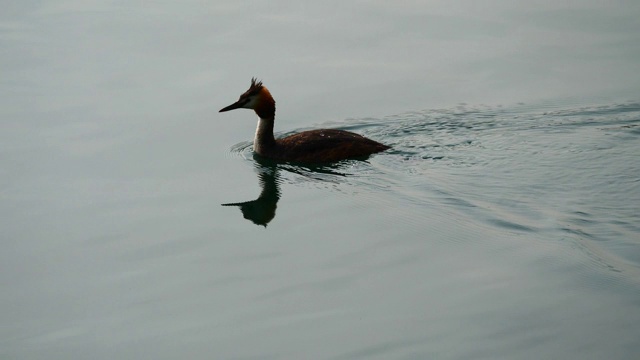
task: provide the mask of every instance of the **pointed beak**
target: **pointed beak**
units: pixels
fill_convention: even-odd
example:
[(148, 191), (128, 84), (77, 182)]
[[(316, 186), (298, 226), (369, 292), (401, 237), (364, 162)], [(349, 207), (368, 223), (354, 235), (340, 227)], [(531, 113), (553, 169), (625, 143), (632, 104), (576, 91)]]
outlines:
[(234, 103), (219, 110), (219, 112), (224, 112), (239, 108), (241, 108), (244, 104), (240, 101), (238, 101)]

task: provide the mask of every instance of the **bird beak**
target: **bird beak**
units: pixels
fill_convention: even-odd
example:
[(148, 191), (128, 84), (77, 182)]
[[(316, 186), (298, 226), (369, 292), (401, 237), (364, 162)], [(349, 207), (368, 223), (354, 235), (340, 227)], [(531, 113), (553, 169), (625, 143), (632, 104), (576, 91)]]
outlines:
[(226, 107), (225, 107), (218, 111), (220, 112), (224, 112), (229, 111), (235, 109), (241, 108), (244, 104), (240, 100)]

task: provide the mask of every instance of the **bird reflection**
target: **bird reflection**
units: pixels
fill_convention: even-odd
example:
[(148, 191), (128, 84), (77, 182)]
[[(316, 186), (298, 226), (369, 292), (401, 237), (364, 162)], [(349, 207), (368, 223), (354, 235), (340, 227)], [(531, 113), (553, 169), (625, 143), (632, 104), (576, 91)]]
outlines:
[(244, 218), (253, 222), (254, 224), (266, 227), (269, 222), (274, 218), (276, 213), (277, 203), (280, 197), (279, 180), (279, 176), (277, 164), (262, 163), (256, 162), (256, 167), (260, 184), (262, 190), (257, 199), (243, 202), (222, 204), (222, 206), (239, 206)]
[(340, 178), (348, 175), (337, 171), (341, 164), (333, 165), (308, 167), (276, 162), (272, 160), (265, 159), (258, 156), (254, 156), (255, 166), (259, 181), (262, 190), (257, 199), (243, 202), (221, 204), (224, 206), (235, 206), (239, 207), (245, 219), (249, 220), (255, 224), (263, 226), (266, 228), (268, 223), (275, 218), (277, 205), (281, 195), (280, 186), (280, 171), (283, 170), (315, 180), (322, 181), (336, 182)]

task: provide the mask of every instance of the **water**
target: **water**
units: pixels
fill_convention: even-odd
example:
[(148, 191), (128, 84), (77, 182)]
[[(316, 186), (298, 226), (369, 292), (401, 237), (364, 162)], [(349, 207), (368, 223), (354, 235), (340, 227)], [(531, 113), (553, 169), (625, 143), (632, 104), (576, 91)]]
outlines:
[[(0, 285), (0, 359), (222, 358), (241, 359), (540, 359), (634, 359), (640, 355), (640, 133), (639, 10), (635, 2), (575, 4), (574, 9), (540, 1), (523, 6), (499, 1), (489, 4), (437, 2), (291, 4), (284, 1), (241, 3), (83, 2), (58, 1), (5, 4), (0, 19), (0, 130)], [(247, 88), (251, 76), (260, 76), (278, 101), (276, 130), (283, 134), (321, 126), (352, 130), (394, 147), (365, 161), (347, 161), (324, 167), (303, 167), (254, 159), (250, 148), (256, 117), (248, 110), (217, 114)]]

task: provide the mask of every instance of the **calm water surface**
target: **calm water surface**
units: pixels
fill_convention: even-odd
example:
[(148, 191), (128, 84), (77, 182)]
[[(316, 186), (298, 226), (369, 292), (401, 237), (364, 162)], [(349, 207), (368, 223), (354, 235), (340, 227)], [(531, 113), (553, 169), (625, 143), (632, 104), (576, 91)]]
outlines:
[[(187, 1), (178, 6), (160, 1), (91, 2), (57, 1), (8, 4), (0, 17), (0, 247), (0, 359), (306, 359), (634, 359), (640, 356), (640, 137), (639, 6), (634, 2), (586, 3), (570, 8), (536, 0), (526, 6), (496, 0), (481, 6), (474, 2), (343, 2), (302, 5), (284, 1), (241, 3)], [(251, 143), (256, 117), (249, 110), (218, 114), (216, 110), (235, 101), (254, 75), (261, 76), (278, 102), (276, 130), (283, 134), (321, 126), (352, 130), (394, 147), (365, 161), (347, 161), (319, 168), (272, 163), (252, 157)]]

